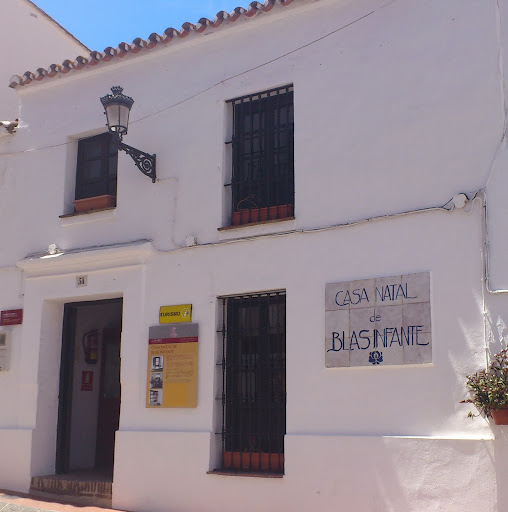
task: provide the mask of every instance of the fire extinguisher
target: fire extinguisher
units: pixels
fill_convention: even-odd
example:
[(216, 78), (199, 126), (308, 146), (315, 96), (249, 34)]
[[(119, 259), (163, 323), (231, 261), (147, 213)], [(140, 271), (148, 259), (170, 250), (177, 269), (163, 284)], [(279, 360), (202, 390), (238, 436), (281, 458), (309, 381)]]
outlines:
[(98, 357), (98, 347), (99, 331), (96, 329), (84, 333), (82, 340), (85, 362), (88, 364), (96, 364)]

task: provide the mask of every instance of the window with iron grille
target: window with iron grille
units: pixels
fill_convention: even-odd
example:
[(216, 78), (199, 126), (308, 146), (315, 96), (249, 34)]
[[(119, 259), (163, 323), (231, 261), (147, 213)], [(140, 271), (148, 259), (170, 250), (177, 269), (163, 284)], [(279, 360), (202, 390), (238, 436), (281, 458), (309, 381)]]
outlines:
[(242, 224), (294, 216), (294, 126), (293, 103), (293, 85), (279, 88), (230, 100), (233, 108), (232, 167), (232, 216), (233, 224)]
[(286, 430), (286, 312), (285, 292), (271, 292), (252, 295), (223, 298), (222, 353), (222, 393), (220, 398), (222, 406), (222, 469), (237, 471), (264, 472), (284, 472), (284, 438)]
[(82, 199), (106, 195), (116, 196), (117, 182), (117, 150), (112, 137), (109, 133), (103, 134), (79, 140), (78, 145), (78, 152), (75, 199)]

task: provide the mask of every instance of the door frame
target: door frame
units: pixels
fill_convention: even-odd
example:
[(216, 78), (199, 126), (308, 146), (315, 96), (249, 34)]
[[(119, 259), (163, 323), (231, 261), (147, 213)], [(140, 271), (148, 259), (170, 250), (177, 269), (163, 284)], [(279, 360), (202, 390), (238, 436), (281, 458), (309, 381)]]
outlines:
[(73, 387), (74, 377), (74, 367), (76, 324), (77, 312), (79, 308), (89, 306), (95, 306), (103, 304), (122, 303), (122, 321), (123, 319), (123, 297), (116, 298), (65, 303), (64, 307), (62, 337), (60, 367), (60, 373), (58, 403), (57, 436), (56, 448), (55, 471), (58, 474), (64, 474), (69, 472), (70, 460), (70, 453), (72, 406)]
[[(103, 470), (112, 470), (114, 463), (114, 438), (119, 426), (119, 420), (121, 400), (120, 366), (121, 362), (120, 352), (121, 348), (121, 329), (113, 328), (103, 329), (101, 340), (101, 357), (100, 380), (97, 384), (99, 388), (96, 434), (95, 461), (95, 468)], [(118, 345), (118, 351), (115, 355), (114, 359), (118, 358), (118, 398), (114, 397), (107, 397), (107, 390), (105, 386), (107, 374), (113, 370), (108, 364), (107, 349), (107, 345)], [(113, 439), (110, 438), (105, 441), (104, 436), (112, 433), (111, 427), (112, 423), (106, 420), (114, 418), (114, 428)]]

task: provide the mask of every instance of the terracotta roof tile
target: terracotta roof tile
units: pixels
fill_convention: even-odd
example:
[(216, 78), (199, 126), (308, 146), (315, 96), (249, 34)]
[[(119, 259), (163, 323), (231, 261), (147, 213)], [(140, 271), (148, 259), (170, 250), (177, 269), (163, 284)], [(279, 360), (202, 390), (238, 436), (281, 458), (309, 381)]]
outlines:
[(91, 52), (88, 60), (88, 64), (91, 66), (97, 65), (102, 59), (102, 55), (100, 52), (94, 51), (92, 52)]
[(117, 52), (114, 48), (110, 47), (108, 47), (104, 49), (103, 56), (102, 60), (106, 62), (110, 61), (116, 54)]
[(78, 56), (75, 61), (74, 64), (74, 69), (78, 69), (77, 70), (84, 68), (87, 63), (88, 65), (88, 59), (84, 57), (80, 56)]
[(36, 71), (35, 75), (35, 79), (37, 80), (41, 80), (42, 79), (46, 76), (48, 75), (48, 71), (43, 68), (38, 68)]
[(137, 39), (134, 39), (131, 45), (131, 53), (137, 53), (144, 47), (146, 43), (140, 38), (135, 38)]
[(26, 72), (25, 72), (22, 78), (23, 82), (27, 84), (32, 82), (35, 77), (34, 73), (28, 71)]
[(74, 67), (74, 62), (73, 62), (68, 59), (67, 59), (62, 63), (61, 67), (60, 72), (65, 74), (71, 71)]
[(53, 64), (49, 66), (47, 74), (48, 76), (53, 77), (57, 75), (61, 70), (61, 66), (56, 64)]
[(153, 32), (146, 41), (140, 38), (134, 39), (131, 44), (124, 42), (120, 43), (117, 48), (107, 47), (102, 52), (94, 51), (90, 53), (88, 57), (78, 56), (74, 61), (66, 60), (60, 65), (52, 64), (46, 69), (38, 68), (35, 73), (28, 71), (21, 76), (17, 75), (12, 76), (9, 83), (9, 87), (14, 88), (27, 85), (33, 81), (68, 73), (72, 70), (79, 70), (89, 66), (94, 66), (101, 62), (108, 62), (115, 58), (121, 58), (128, 54), (134, 54), (154, 48), (160, 44), (170, 43), (175, 38), (182, 39), (193, 33), (200, 34), (208, 28), (218, 28), (225, 22), (234, 22), (243, 17), (252, 18), (258, 14), (270, 12), (275, 5), (286, 6), (295, 0), (265, 0), (264, 4), (254, 0), (247, 8), (237, 7), (230, 13), (223, 11), (218, 12), (213, 20), (202, 18), (195, 24), (186, 21), (179, 30), (172, 27), (167, 28), (162, 35)]
[(130, 49), (131, 49), (130, 45), (124, 42), (123, 42), (118, 45), (117, 50), (116, 56), (122, 58), (129, 53)]
[(19, 75), (13, 75), (10, 80), (9, 85), (9, 87), (14, 88), (21, 84), (22, 79), (21, 78)]

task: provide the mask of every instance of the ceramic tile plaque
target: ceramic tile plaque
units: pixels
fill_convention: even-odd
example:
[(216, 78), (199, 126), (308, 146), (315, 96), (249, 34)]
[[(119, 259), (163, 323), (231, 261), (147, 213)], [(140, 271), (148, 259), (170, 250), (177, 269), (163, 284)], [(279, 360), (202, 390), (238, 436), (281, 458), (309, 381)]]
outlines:
[(432, 353), (430, 291), (430, 273), (420, 273), (327, 284), (325, 294), (326, 307), (325, 316), (325, 359), (326, 367), (378, 366), (432, 363)]

